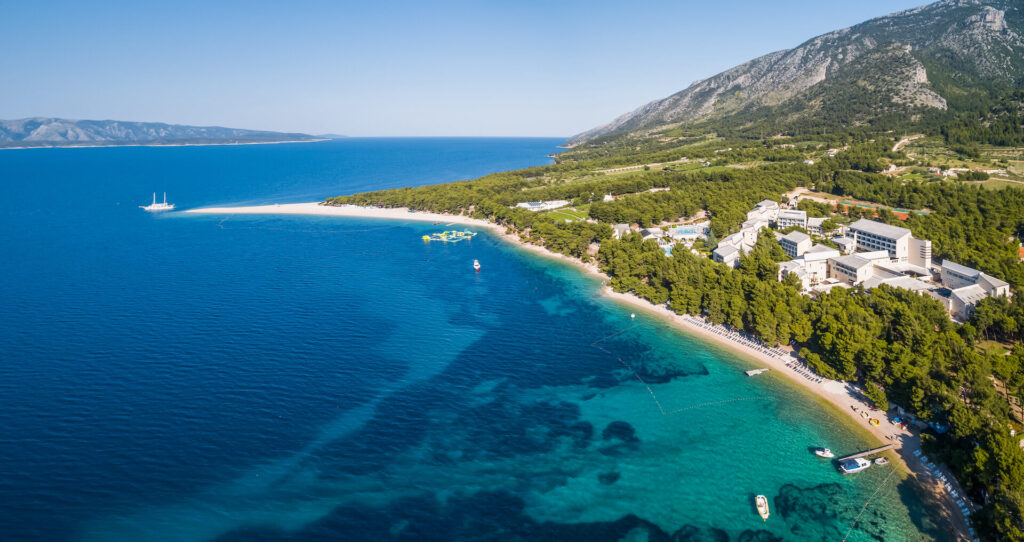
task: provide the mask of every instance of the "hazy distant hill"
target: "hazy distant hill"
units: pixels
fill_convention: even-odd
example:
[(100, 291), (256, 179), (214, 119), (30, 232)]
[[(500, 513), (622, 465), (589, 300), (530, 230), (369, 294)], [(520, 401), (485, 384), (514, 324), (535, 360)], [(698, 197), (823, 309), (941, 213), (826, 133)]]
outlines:
[(1023, 86), (1024, 76), (1024, 3), (1019, 0), (947, 0), (878, 18), (816, 37), (793, 49), (773, 52), (696, 83), (683, 91), (645, 105), (602, 126), (574, 136), (569, 142), (578, 143), (600, 137), (630, 134), (639, 135), (683, 123), (715, 123), (719, 126), (777, 129), (827, 122), (837, 125), (860, 125), (886, 116), (902, 120), (914, 119), (929, 111), (975, 107), (979, 102)]
[(0, 147), (45, 146), (130, 145), (213, 144), (246, 143), (317, 140), (321, 138), (305, 134), (249, 130), (218, 127), (203, 127), (154, 123), (105, 120), (73, 120), (54, 118), (28, 118), (15, 120), (0, 120)]

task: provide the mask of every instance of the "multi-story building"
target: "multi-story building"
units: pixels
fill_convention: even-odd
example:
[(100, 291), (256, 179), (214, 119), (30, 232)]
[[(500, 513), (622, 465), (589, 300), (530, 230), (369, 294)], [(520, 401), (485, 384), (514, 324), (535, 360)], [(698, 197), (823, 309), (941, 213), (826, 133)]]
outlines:
[(1008, 283), (977, 270), (944, 259), (940, 269), (942, 285), (952, 290), (975, 285), (981, 287), (987, 295), (996, 296), (1009, 296), (1010, 292)]
[(870, 277), (873, 272), (874, 263), (870, 260), (855, 254), (829, 259), (829, 277), (850, 285), (856, 285), (861, 283)]
[(783, 236), (779, 239), (779, 243), (786, 254), (793, 258), (797, 258), (803, 255), (806, 251), (810, 249), (812, 245), (812, 240), (807, 234), (797, 231), (793, 231)]
[(912, 236), (910, 229), (894, 226), (871, 220), (861, 219), (850, 225), (848, 236), (854, 239), (858, 250), (871, 251), (885, 250), (889, 252), (891, 258), (900, 261), (906, 261), (909, 254), (909, 240)]
[(822, 217), (808, 217), (806, 221), (806, 229), (808, 234), (812, 235), (819, 236), (823, 235), (822, 226), (826, 219)]
[(733, 267), (737, 266), (741, 254), (740, 249), (732, 245), (724, 244), (720, 244), (712, 253), (712, 257), (715, 262), (724, 263)]
[(823, 281), (828, 278), (828, 260), (842, 256), (837, 250), (820, 244), (816, 244), (802, 254), (802, 258), (804, 262), (804, 266), (811, 281), (816, 283)]
[(778, 212), (776, 220), (776, 226), (779, 228), (785, 228), (795, 226), (806, 229), (807, 225), (807, 211), (785, 209)]

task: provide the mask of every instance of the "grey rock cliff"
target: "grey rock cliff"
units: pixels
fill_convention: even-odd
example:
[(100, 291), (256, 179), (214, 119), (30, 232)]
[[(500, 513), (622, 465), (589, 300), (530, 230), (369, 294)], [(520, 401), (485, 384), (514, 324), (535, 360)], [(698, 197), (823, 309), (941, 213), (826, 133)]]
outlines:
[(888, 110), (894, 104), (907, 108), (946, 108), (947, 102), (930, 81), (928, 69), (938, 69), (958, 77), (1012, 84), (1024, 71), (1023, 2), (1011, 0), (945, 0), (925, 6), (873, 19), (857, 25), (818, 36), (792, 49), (770, 53), (693, 84), (679, 93), (644, 105), (603, 125), (574, 136), (569, 142), (575, 144), (609, 134), (638, 132), (671, 124), (720, 118), (760, 108), (782, 106), (793, 115), (814, 113), (813, 89), (850, 76), (849, 71), (855, 70), (863, 77), (854, 83), (870, 86), (880, 107)]

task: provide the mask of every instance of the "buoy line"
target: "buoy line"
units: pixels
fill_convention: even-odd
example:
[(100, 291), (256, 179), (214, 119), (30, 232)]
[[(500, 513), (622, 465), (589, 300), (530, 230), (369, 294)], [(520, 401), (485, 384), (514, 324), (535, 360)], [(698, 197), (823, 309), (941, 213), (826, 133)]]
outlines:
[[(634, 376), (646, 389), (651, 396), (661, 414), (665, 416), (679, 413), (690, 410), (719, 404), (768, 398), (768, 396), (758, 396), (735, 398), (709, 402), (689, 406), (670, 411), (666, 410), (651, 387), (639, 374), (632, 366), (620, 357), (616, 355), (616, 358), (625, 368), (631, 372)], [(591, 343), (591, 346), (600, 350), (610, 355), (614, 355), (613, 353), (599, 344), (610, 339), (623, 334), (641, 325), (635, 324), (629, 327), (601, 338)]]
[(844, 536), (841, 542), (846, 542), (849, 536), (856, 527), (860, 517), (866, 510), (870, 503), (881, 489), (887, 482), (892, 475), (896, 472), (896, 468), (892, 468), (884, 480), (878, 485), (873, 493), (863, 505), (861, 510), (855, 518), (851, 527)]

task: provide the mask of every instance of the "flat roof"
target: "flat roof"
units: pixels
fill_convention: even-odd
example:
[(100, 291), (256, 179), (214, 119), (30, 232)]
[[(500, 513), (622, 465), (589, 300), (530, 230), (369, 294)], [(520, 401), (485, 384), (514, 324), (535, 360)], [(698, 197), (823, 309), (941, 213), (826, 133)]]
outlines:
[(718, 246), (713, 252), (719, 254), (717, 255), (724, 257), (740, 251), (737, 248), (731, 245), (727, 245), (723, 246)]
[(823, 217), (809, 217), (807, 220), (808, 226), (814, 225), (819, 226), (827, 219)]
[(935, 289), (935, 285), (930, 283), (906, 276), (900, 276), (891, 278), (872, 277), (864, 281), (864, 288), (870, 289), (883, 284), (903, 289), (919, 292), (926, 292)]
[(993, 289), (1003, 287), (1007, 287), (1010, 285), (1008, 283), (1002, 280), (984, 273), (980, 273), (980, 277), (979, 284), (983, 282), (987, 283)]
[(839, 252), (835, 249), (819, 243), (820, 244), (815, 244), (809, 249), (808, 249), (807, 253), (820, 253), (835, 252)]
[(781, 210), (778, 215), (780, 217), (793, 217), (806, 218), (806, 211), (798, 210), (790, 210)]
[(960, 274), (971, 277), (978, 277), (981, 273), (980, 271), (945, 259), (941, 265), (942, 269), (947, 269)]
[(970, 285), (952, 291), (952, 296), (958, 299), (966, 305), (970, 305), (987, 297), (986, 291), (980, 285)]
[(842, 256), (832, 259), (843, 265), (857, 269), (870, 265), (872, 265), (872, 262), (856, 255), (849, 255), (845, 256)]
[(891, 271), (903, 274), (912, 274), (931, 277), (931, 273), (926, 268), (905, 262), (885, 262), (876, 264), (881, 268), (891, 270)]
[(810, 240), (810, 236), (802, 232), (798, 231), (793, 231), (783, 236), (779, 241), (783, 240), (791, 242), (795, 244)]
[(851, 230), (856, 230), (877, 235), (888, 238), (897, 239), (911, 234), (910, 229), (890, 225), (877, 221), (865, 219), (860, 219), (849, 226)]

